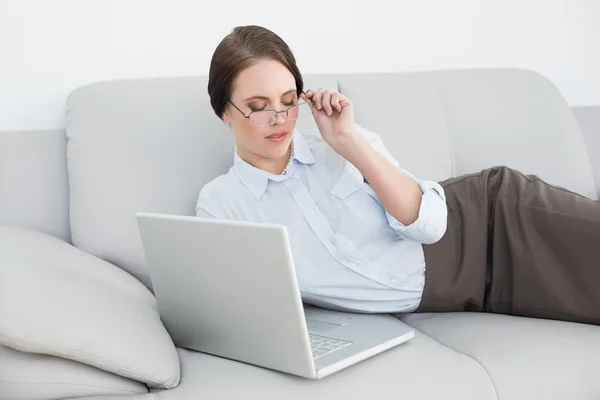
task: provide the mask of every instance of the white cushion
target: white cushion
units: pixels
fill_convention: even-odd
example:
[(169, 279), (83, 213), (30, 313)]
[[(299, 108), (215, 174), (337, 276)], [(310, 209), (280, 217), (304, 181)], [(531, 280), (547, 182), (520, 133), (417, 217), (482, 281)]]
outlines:
[(86, 253), (57, 238), (25, 228), (0, 226), (0, 344), (22, 351), (57, 356), (85, 363), (110, 372), (146, 383), (150, 387), (172, 388), (178, 385), (180, 378), (179, 359), (174, 345), (160, 319), (154, 297), (144, 285), (129, 274), (115, 266)]
[(101, 370), (97, 368), (59, 357), (21, 352), (4, 346), (0, 346), (0, 400), (42, 400), (71, 398), (77, 396), (120, 395), (127, 395), (147, 393), (149, 389), (142, 383)]

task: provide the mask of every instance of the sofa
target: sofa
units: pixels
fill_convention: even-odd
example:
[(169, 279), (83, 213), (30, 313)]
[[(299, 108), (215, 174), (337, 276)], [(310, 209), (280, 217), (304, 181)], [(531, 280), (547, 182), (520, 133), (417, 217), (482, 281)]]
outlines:
[[(600, 326), (481, 313), (437, 313), (396, 315), (404, 323), (414, 327), (415, 337), (406, 343), (319, 381), (314, 381), (178, 347), (160, 320), (134, 213), (141, 211), (193, 216), (200, 187), (233, 165), (233, 135), (210, 109), (205, 76), (117, 80), (92, 83), (75, 89), (65, 101), (66, 130), (0, 132), (0, 399), (178, 400), (255, 398), (266, 399), (505, 399), (600, 399)], [(468, 69), (398, 73), (305, 75), (306, 88), (331, 88), (353, 99), (357, 123), (379, 134), (403, 167), (422, 179), (440, 180), (497, 165), (506, 165), (596, 200), (600, 194), (600, 107), (570, 107), (552, 81), (535, 72), (521, 69)], [(311, 115), (301, 115), (297, 129), (314, 127)]]

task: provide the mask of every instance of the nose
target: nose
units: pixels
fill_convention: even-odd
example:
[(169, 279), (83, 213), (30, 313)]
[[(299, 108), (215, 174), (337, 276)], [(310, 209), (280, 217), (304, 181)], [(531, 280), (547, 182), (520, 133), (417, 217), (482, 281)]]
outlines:
[(282, 124), (286, 122), (287, 116), (285, 111), (281, 112), (278, 112), (275, 117), (274, 124)]

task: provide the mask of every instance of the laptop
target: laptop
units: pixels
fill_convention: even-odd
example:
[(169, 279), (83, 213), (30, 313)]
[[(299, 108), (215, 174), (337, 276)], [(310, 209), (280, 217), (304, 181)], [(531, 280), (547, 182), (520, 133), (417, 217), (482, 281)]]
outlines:
[(161, 320), (177, 346), (311, 379), (320, 379), (410, 340), (415, 335), (412, 328), (390, 315), (339, 312), (303, 303), (296, 276), (287, 230), (284, 225), (235, 221), (151, 213), (137, 213), (137, 221)]

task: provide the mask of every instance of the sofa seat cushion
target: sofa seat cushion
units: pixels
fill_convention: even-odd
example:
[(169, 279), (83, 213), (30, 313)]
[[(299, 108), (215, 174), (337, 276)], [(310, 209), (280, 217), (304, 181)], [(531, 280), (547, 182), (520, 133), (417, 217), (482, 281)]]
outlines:
[(320, 380), (310, 380), (190, 350), (179, 349), (182, 371), (182, 382), (176, 389), (155, 391), (162, 400), (231, 399), (253, 398), (265, 400), (294, 400), (317, 399), (339, 400), (354, 399), (409, 399), (413, 400), (428, 399), (476, 399), (481, 400), (496, 399), (494, 388), (484, 368), (471, 358), (446, 347), (418, 331), (413, 339), (397, 347)]
[(448, 347), (477, 361), (489, 374), (500, 399), (590, 399), (600, 397), (600, 326), (482, 313), (449, 313), (445, 314), (413, 314), (400, 317), (403, 321)]
[(0, 226), (0, 344), (25, 352), (51, 355), (76, 361), (157, 387), (172, 388), (179, 384), (180, 374), (178, 354), (168, 333), (161, 322), (154, 297), (144, 285), (129, 274), (115, 266), (82, 251), (57, 238), (26, 228)]
[(455, 313), (451, 314), (417, 314), (403, 315), (400, 319), (416, 328), (414, 339), (396, 348), (341, 371), (320, 381), (312, 381), (189, 350), (179, 349), (182, 372), (181, 385), (171, 390), (152, 389), (155, 399), (147, 395), (102, 397), (94, 400), (194, 400), (200, 398), (260, 398), (266, 400), (283, 398), (292, 400), (311, 398), (344, 399), (349, 398), (372, 399), (479, 399), (534, 399), (539, 400), (562, 399), (586, 399), (597, 398), (600, 391), (597, 369), (600, 359), (600, 327), (588, 325), (487, 314)]
[(80, 396), (120, 395), (128, 396), (138, 394), (147, 393), (148, 389), (143, 383), (116, 375), (85, 364), (59, 357), (21, 352), (5, 346), (0, 346), (0, 400), (31, 400), (62, 399)]

